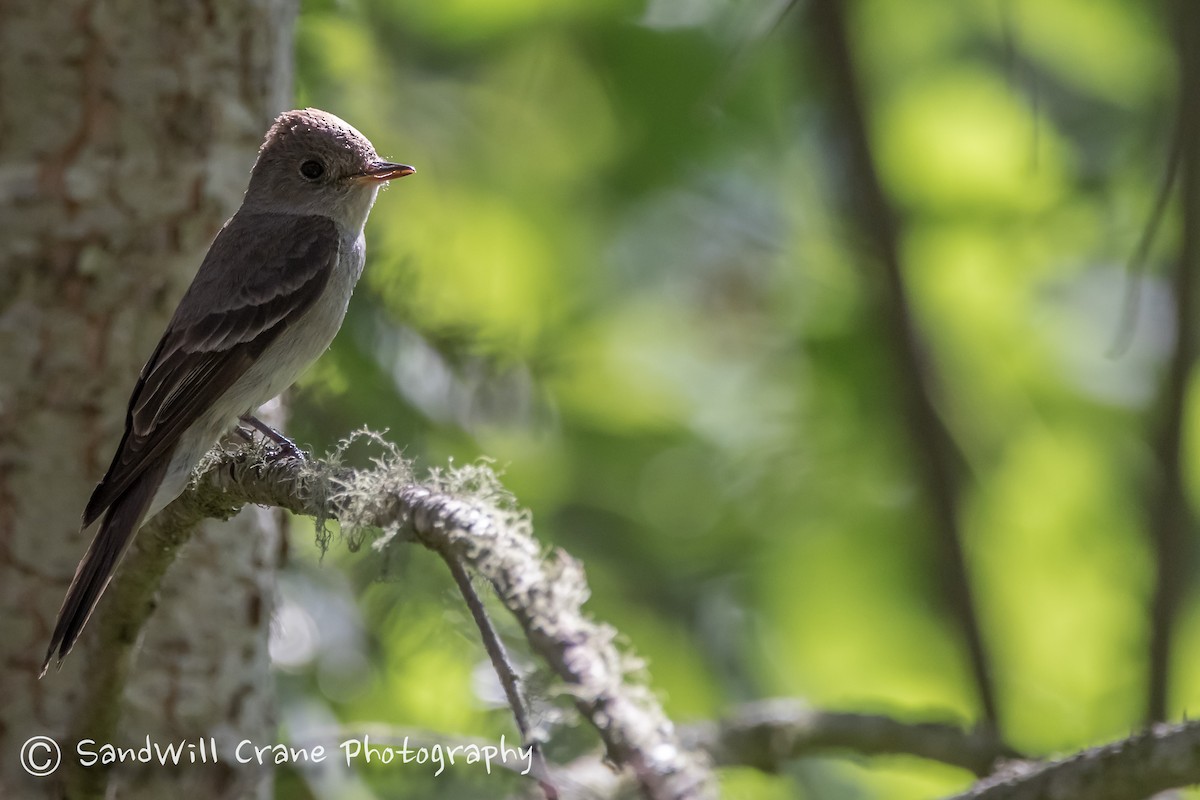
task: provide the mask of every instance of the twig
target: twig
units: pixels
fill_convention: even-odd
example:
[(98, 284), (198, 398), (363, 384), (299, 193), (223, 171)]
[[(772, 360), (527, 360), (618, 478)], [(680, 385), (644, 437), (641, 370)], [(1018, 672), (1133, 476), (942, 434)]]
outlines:
[[(1160, 724), (1125, 739), (1086, 750), (1055, 761), (1030, 761), (1013, 752), (987, 731), (968, 731), (945, 723), (907, 723), (883, 716), (814, 710), (795, 699), (771, 699), (734, 708), (724, 719), (681, 726), (681, 738), (686, 744), (704, 749), (719, 766), (749, 766), (772, 774), (780, 771), (793, 759), (839, 752), (866, 755), (911, 754), (982, 774), (999, 766), (997, 771), (950, 800), (1143, 800), (1152, 794), (1200, 782), (1200, 722), (1171, 725)], [(567, 797), (622, 797), (622, 782), (614, 775), (597, 774), (593, 760), (581, 761), (555, 770)]]
[(1174, 725), (1156, 724), (1149, 730), (1120, 741), (1087, 750), (1058, 761), (1046, 763), (1017, 762), (993, 776), (978, 783), (969, 791), (955, 796), (952, 800), (1130, 800), (1143, 800), (1161, 791), (1200, 782), (1200, 721)]
[(766, 772), (778, 772), (790, 760), (835, 749), (866, 755), (907, 754), (961, 767), (981, 776), (990, 773), (999, 761), (1021, 758), (1020, 754), (1004, 746), (993, 733), (982, 731), (969, 732), (957, 726), (943, 723), (906, 723), (885, 716), (817, 710), (798, 700), (784, 698), (761, 701), (740, 706), (718, 722), (684, 726), (681, 734), (685, 743), (704, 749), (717, 765), (741, 765), (754, 767)]
[(1032, 761), (1004, 746), (995, 735), (983, 730), (971, 732), (943, 723), (906, 723), (884, 716), (815, 710), (795, 699), (774, 699), (740, 706), (720, 721), (684, 726), (680, 735), (687, 744), (705, 749), (717, 765), (742, 765), (776, 773), (790, 760), (835, 749), (866, 755), (907, 754), (958, 766), (983, 776), (1000, 765), (1000, 769), (951, 800), (1141, 800), (1162, 791), (1200, 782), (1200, 722), (1153, 725), (1149, 730), (1054, 761)]
[(546, 800), (557, 800), (559, 794), (550, 779), (550, 773), (542, 751), (541, 742), (534, 737), (521, 684), (521, 680), (504, 647), (503, 643), (470, 579), (469, 575), (461, 563), (446, 554), (441, 553), (469, 609), (498, 678), (502, 686), (524, 743), (533, 749), (534, 769)]

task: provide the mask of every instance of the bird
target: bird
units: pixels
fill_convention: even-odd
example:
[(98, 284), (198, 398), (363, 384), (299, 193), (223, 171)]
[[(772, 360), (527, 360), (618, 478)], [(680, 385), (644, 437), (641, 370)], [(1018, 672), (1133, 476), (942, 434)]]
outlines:
[(60, 666), (80, 635), (139, 528), (185, 489), (196, 463), (225, 434), (247, 423), (271, 438), (285, 455), (302, 456), (292, 442), (253, 416), (254, 410), (286, 389), (328, 348), (343, 321), (353, 288), (362, 274), (365, 260), (364, 227), (380, 188), (389, 181), (415, 173), (414, 167), (381, 159), (368, 139), (344, 120), (317, 108), (287, 111), (274, 120), (258, 152), (240, 207), (217, 234), (138, 379), (129, 400), (122, 437), (104, 477), (95, 488), (83, 512), (82, 531), (100, 523), (63, 599), (39, 678), (45, 675), (53, 660)]

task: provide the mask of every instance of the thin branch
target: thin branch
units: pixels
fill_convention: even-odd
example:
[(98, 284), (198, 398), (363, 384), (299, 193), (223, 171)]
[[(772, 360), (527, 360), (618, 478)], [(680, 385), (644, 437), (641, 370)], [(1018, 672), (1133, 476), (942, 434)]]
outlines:
[(743, 705), (718, 722), (683, 726), (681, 735), (685, 743), (704, 749), (718, 766), (743, 765), (774, 773), (792, 759), (840, 750), (865, 755), (907, 754), (961, 767), (983, 776), (1000, 765), (1000, 769), (951, 800), (1142, 800), (1155, 793), (1200, 782), (1200, 722), (1154, 725), (1147, 731), (1050, 762), (1030, 761), (1004, 746), (994, 734), (938, 723), (907, 723), (883, 716), (814, 710), (798, 700), (776, 699)]
[(1147, 731), (1117, 742), (1086, 750), (1058, 761), (1043, 763), (1015, 762), (997, 774), (976, 784), (970, 791), (956, 796), (950, 800), (1137, 800), (1143, 800), (1159, 792), (1200, 782), (1200, 721), (1174, 725), (1156, 724)]
[(988, 654), (983, 639), (963, 549), (959, 520), (959, 477), (962, 461), (953, 438), (940, 417), (931, 387), (936, 381), (912, 313), (899, 254), (900, 224), (883, 191), (870, 149), (866, 113), (848, 41), (842, 0), (811, 0), (808, 19), (811, 46), (819, 52), (822, 74), (828, 82), (828, 100), (839, 140), (845, 144), (847, 192), (855, 222), (880, 268), (882, 333), (890, 354), (900, 411), (916, 458), (914, 467), (932, 514), (932, 528), (944, 563), (945, 589), (966, 643), (972, 676), (977, 688), (984, 723), (995, 728), (998, 713)]
[(445, 554), (441, 553), (469, 609), (498, 678), (502, 686), (524, 744), (532, 748), (535, 774), (539, 776), (539, 784), (547, 800), (557, 800), (558, 792), (549, 778), (549, 773), (540, 742), (533, 735), (520, 677), (510, 659), (481, 599), (476, 591), (466, 570), (461, 563)]
[(778, 772), (789, 760), (837, 749), (865, 755), (903, 754), (916, 756), (963, 768), (981, 776), (989, 774), (1000, 761), (1020, 758), (1019, 754), (1005, 747), (994, 734), (986, 731), (969, 732), (955, 725), (940, 723), (906, 723), (885, 716), (817, 710), (798, 700), (784, 698), (761, 701), (740, 706), (720, 721), (686, 726), (681, 730), (685, 743), (705, 750), (718, 766), (738, 765), (750, 766), (766, 772)]
[[(1000, 768), (951, 800), (1145, 800), (1154, 794), (1200, 782), (1200, 722), (1173, 725), (1159, 724), (1142, 733), (1049, 762), (1026, 760), (1003, 745), (993, 733), (967, 730), (944, 723), (906, 723), (885, 716), (813, 710), (798, 700), (782, 698), (755, 702), (736, 708), (722, 720), (681, 726), (681, 739), (688, 745), (702, 749), (720, 766), (748, 766), (774, 775), (794, 759), (830, 754), (911, 755), (966, 769), (979, 774)], [(624, 784), (617, 775), (597, 772), (594, 759), (582, 760), (554, 770), (566, 798), (622, 797)]]
[[(627, 676), (640, 662), (614, 645), (615, 631), (592, 620), (581, 608), (589, 592), (581, 565), (560, 549), (547, 555), (533, 537), (526, 517), (513, 511), (497, 486), (455, 487), (452, 475), (436, 475), (424, 484), (415, 482), (406, 463), (382, 460), (374, 470), (350, 470), (315, 461), (263, 460), (258, 452), (243, 450), (236, 452), (215, 451), (187, 491), (139, 532), (137, 548), (106, 596), (105, 620), (98, 632), (106, 640), (96, 651), (124, 664), (158, 582), (186, 534), (201, 518), (228, 518), (246, 504), (274, 506), (323, 519), (335, 517), (352, 526), (372, 526), (385, 530), (384, 542), (401, 534), (450, 560), (459, 561), (490, 582), (504, 606), (515, 616), (532, 648), (559, 677), (578, 708), (597, 730), (613, 763), (630, 770), (643, 796), (655, 800), (715, 797), (715, 786), (706, 759), (682, 746), (674, 729), (651, 690)], [(473, 479), (486, 484), (491, 473), (477, 467)], [(129, 618), (119, 618), (117, 609), (140, 610)], [(101, 694), (114, 695), (120, 695), (110, 687)]]

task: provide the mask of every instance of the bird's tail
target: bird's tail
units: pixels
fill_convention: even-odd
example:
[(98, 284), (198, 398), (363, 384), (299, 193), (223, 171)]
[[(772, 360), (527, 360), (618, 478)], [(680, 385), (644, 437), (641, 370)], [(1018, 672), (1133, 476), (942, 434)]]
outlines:
[(72, 648), (111, 579), (134, 534), (140, 526), (163, 479), (170, 460), (169, 452), (148, 465), (127, 489), (113, 501), (105, 513), (97, 533), (79, 565), (60, 610), (39, 678), (45, 675), (52, 660), (60, 664)]

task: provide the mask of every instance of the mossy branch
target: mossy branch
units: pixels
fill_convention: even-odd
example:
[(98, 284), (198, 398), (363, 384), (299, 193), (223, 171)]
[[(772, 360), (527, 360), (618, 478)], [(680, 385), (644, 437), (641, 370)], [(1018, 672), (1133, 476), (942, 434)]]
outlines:
[(1014, 761), (950, 800), (1141, 800), (1167, 790), (1200, 782), (1200, 722), (1186, 722), (1178, 724), (1156, 724), (1127, 738), (1085, 750), (1054, 761), (1038, 762)]
[[(547, 553), (532, 536), (532, 524), (486, 466), (478, 465), (436, 472), (418, 483), (408, 463), (392, 450), (371, 469), (351, 469), (320, 461), (273, 460), (252, 448), (236, 451), (213, 451), (188, 491), (140, 532), (119, 578), (109, 590), (93, 633), (103, 639), (84, 674), (86, 704), (80, 725), (99, 738), (115, 727), (130, 652), (143, 622), (151, 613), (158, 582), (197, 523), (207, 518), (227, 518), (248, 504), (280, 507), (321, 520), (337, 518), (345, 528), (376, 527), (385, 533), (374, 543), (379, 550), (399, 541), (415, 541), (488, 581), (522, 628), (533, 650), (545, 660), (604, 742), (609, 757), (647, 798), (708, 798), (716, 793), (709, 762), (775, 771), (793, 759), (832, 749), (863, 753), (907, 753), (961, 766), (982, 776), (999, 763), (1007, 763), (960, 798), (1099, 798), (1123, 800), (1142, 796), (1148, 787), (1169, 788), (1200, 780), (1200, 725), (1156, 726), (1142, 734), (1049, 763), (1021, 761), (987, 730), (972, 733), (939, 724), (907, 724), (871, 715), (813, 711), (795, 701), (764, 701), (739, 709), (721, 722), (689, 726), (678, 733), (647, 686), (628, 678), (637, 660), (614, 645), (616, 631), (592, 620), (581, 608), (589, 594), (581, 565), (560, 549)], [(93, 797), (103, 785), (103, 776), (65, 775), (68, 797)], [(595, 783), (621, 795), (621, 776)], [(551, 778), (572, 776), (579, 764), (552, 770)]]
[[(279, 507), (318, 519), (338, 518), (344, 529), (380, 528), (384, 533), (374, 544), (381, 550), (399, 539), (414, 541), (486, 579), (522, 629), (531, 647), (559, 678), (581, 712), (597, 730), (613, 763), (629, 771), (645, 798), (705, 798), (715, 796), (715, 786), (706, 758), (681, 746), (674, 727), (649, 688), (628, 676), (641, 662), (615, 645), (616, 631), (591, 619), (581, 608), (590, 594), (581, 564), (558, 548), (547, 553), (533, 536), (529, 514), (520, 511), (489, 468), (479, 464), (433, 472), (425, 481), (415, 481), (410, 464), (392, 449), (369, 469), (349, 469), (330, 462), (266, 458), (262, 451), (251, 447), (232, 451), (214, 450), (202, 465), (188, 490), (139, 532), (118, 578), (110, 588), (96, 633), (105, 639), (87, 673), (98, 680), (124, 676), (131, 646), (150, 611), (159, 581), (194, 525), (207, 518), (228, 518), (248, 504)], [(89, 686), (95, 705), (83, 717), (82, 725), (112, 729), (120, 693), (111, 684)]]

